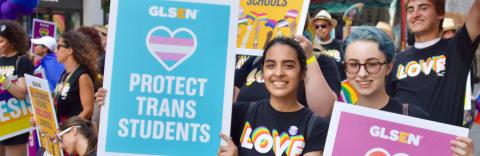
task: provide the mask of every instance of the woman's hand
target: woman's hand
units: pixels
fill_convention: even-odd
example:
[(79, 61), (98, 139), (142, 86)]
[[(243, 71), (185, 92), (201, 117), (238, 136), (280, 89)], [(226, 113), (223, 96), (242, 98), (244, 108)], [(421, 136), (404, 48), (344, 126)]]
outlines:
[(227, 142), (227, 145), (222, 145), (221, 144), (220, 149), (218, 153), (218, 156), (238, 156), (238, 150), (236, 146), (230, 137), (226, 136), (225, 134), (221, 133), (220, 135), (223, 140)]
[(106, 88), (105, 90), (102, 86), (101, 88), (99, 88), (95, 94), (95, 104), (97, 104), (99, 106), (103, 106), (104, 104), (104, 102), (106, 94)]
[(306, 59), (308, 59), (313, 56), (313, 48), (312, 44), (307, 38), (302, 35), (295, 35), (295, 38), (300, 44), (305, 51), (306, 53)]
[(457, 137), (456, 139), (451, 141), (450, 143), (451, 145), (451, 149), (453, 152), (455, 156), (473, 156), (474, 151), (473, 142), (471, 138), (465, 137)]

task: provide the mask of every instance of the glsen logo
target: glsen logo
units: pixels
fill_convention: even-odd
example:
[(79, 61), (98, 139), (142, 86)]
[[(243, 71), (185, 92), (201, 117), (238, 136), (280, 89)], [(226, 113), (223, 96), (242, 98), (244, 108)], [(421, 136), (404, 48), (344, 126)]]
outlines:
[(385, 131), (387, 131), (386, 128), (378, 126), (374, 125), (376, 126), (372, 126), (369, 131), (371, 136), (383, 139), (385, 139), (393, 141), (411, 145), (419, 146), (422, 136), (407, 132), (401, 132), (397, 130), (393, 129), (388, 132)]
[(197, 46), (197, 40), (195, 35), (190, 29), (184, 28), (179, 28), (173, 31), (166, 27), (162, 26), (157, 26), (149, 31), (146, 38), (146, 45), (149, 51), (160, 64), (168, 71), (170, 71), (174, 69), (193, 54), (194, 54)]
[(165, 17), (170, 18), (189, 19), (195, 20), (197, 19), (197, 15), (199, 11), (200, 10), (195, 9), (181, 8), (173, 8), (175, 7), (166, 8), (162, 6), (151, 6), (149, 9), (149, 14), (152, 16)]

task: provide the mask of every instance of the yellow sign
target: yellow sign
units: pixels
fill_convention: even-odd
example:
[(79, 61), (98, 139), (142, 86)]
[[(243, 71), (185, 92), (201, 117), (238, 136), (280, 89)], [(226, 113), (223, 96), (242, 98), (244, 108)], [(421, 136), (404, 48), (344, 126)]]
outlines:
[(26, 74), (27, 86), (30, 97), (32, 105), (34, 117), (36, 122), (37, 130), (37, 134), (40, 144), (40, 146), (44, 148), (47, 153), (54, 156), (62, 156), (62, 151), (60, 147), (58, 142), (55, 142), (55, 136), (57, 132), (58, 126), (56, 118), (55, 111), (51, 97), (50, 91), (48, 87), (48, 83), (46, 80), (37, 78)]
[(257, 55), (261, 55), (265, 46), (269, 41), (278, 36), (292, 36), (295, 34), (301, 34), (303, 31), (303, 27), (305, 23), (306, 16), (309, 3), (309, 0), (240, 0), (240, 6), (237, 37), (237, 42), (238, 54)]

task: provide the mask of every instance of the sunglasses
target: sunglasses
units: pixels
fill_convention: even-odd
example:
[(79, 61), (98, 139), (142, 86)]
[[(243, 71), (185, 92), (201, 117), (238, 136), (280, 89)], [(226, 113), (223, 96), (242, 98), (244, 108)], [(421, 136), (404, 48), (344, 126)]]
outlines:
[(324, 29), (328, 27), (328, 25), (324, 24), (320, 24), (322, 25), (315, 25), (315, 29), (319, 29), (320, 28)]
[(56, 50), (59, 50), (61, 46), (62, 47), (66, 48), (70, 47), (64, 44), (58, 44), (56, 48)]
[(56, 141), (60, 142), (61, 144), (63, 141), (62, 136), (69, 132), (70, 131), (74, 128), (79, 128), (82, 126), (74, 126), (70, 127), (62, 131), (56, 135)]

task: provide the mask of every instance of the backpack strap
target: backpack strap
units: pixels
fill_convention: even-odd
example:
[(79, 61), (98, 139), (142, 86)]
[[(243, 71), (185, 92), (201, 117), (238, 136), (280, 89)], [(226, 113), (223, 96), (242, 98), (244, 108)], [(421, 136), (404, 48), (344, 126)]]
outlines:
[(409, 104), (407, 103), (406, 103), (401, 106), (403, 106), (403, 110), (402, 114), (405, 115), (409, 116), (407, 115), (409, 115), (408, 111), (409, 113), (409, 106), (408, 108)]
[(313, 130), (314, 125), (317, 119), (318, 119), (318, 115), (317, 117), (313, 112), (312, 114), (309, 118), (308, 120), (306, 133), (305, 140), (309, 140), (308, 139), (310, 136)]

